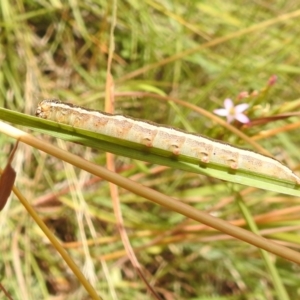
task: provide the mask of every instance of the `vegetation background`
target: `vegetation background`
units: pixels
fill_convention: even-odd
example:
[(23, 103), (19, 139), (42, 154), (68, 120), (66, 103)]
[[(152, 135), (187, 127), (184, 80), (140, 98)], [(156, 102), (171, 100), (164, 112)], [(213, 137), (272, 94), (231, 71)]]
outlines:
[[(115, 19), (116, 25), (114, 32), (115, 48), (111, 70), (114, 81), (115, 111), (136, 117), (196, 132), (246, 147), (243, 141), (211, 120), (177, 104), (137, 93), (142, 92), (177, 98), (196, 105), (210, 112), (223, 106), (224, 98), (230, 98), (236, 103), (249, 103), (248, 117), (252, 120), (259, 118), (268, 121), (248, 128), (242, 127), (244, 133), (256, 140), (277, 158), (293, 168), (299, 167), (299, 129), (287, 130), (298, 121), (297, 116), (272, 122), (265, 118), (280, 114), (297, 112), (300, 104), (300, 68), (299, 63), (300, 35), (298, 1), (245, 1), (199, 0), (183, 1), (121, 0), (117, 1), (87, 0), (60, 1), (2, 0), (0, 6), (0, 106), (33, 115), (37, 104), (43, 98), (55, 98), (96, 109), (104, 109), (105, 89), (111, 27)], [(128, 236), (146, 278), (162, 299), (282, 299), (262, 256), (258, 249), (163, 208), (124, 190), (119, 190), (119, 200)], [(20, 145), (14, 164), (18, 174), (16, 184), (104, 299), (153, 299), (128, 258), (120, 238), (108, 183), (27, 146)], [(246, 227), (246, 222), (236, 202), (237, 191), (253, 214), (261, 235), (295, 249), (299, 249), (299, 199), (243, 186), (234, 185), (214, 179), (120, 157), (115, 157), (118, 173), (239, 226)], [(0, 282), (14, 299), (89, 299), (87, 293), (14, 195), (0, 215)], [(299, 276), (300, 266), (272, 255), (286, 299), (300, 299)], [(106, 154), (37, 134), (35, 135), (101, 165), (106, 165)], [(1, 151), (0, 156), (1, 166), (4, 167), (13, 144), (12, 139), (0, 134)], [(117, 18), (112, 17), (114, 4), (117, 9)], [(262, 138), (261, 132), (267, 133), (269, 138)], [(246, 97), (241, 96), (240, 92), (248, 92)]]

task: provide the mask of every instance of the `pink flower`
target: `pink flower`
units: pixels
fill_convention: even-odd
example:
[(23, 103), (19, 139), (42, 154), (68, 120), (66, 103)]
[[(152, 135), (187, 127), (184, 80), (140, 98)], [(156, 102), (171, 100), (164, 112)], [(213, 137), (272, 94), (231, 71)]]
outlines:
[(237, 120), (242, 123), (247, 123), (249, 122), (249, 118), (244, 114), (243, 113), (247, 108), (248, 110), (249, 105), (245, 103), (234, 106), (233, 101), (228, 98), (224, 100), (224, 108), (214, 110), (214, 113), (220, 116), (224, 116), (227, 118), (227, 122), (230, 123), (235, 120)]
[(241, 99), (249, 97), (249, 93), (246, 91), (242, 91), (244, 92), (240, 92), (237, 98), (238, 100), (242, 100)]
[(274, 85), (277, 81), (278, 77), (276, 75), (272, 75), (269, 79), (268, 81), (268, 85), (270, 86)]

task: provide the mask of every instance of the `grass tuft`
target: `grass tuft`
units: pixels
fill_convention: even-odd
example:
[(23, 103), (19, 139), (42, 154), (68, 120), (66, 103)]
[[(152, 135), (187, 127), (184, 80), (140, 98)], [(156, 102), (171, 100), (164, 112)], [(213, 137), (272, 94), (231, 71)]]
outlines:
[[(298, 134), (299, 87), (299, 17), (298, 2), (293, 0), (269, 2), (249, 1), (242, 4), (238, 1), (156, 1), (118, 0), (111, 70), (114, 82), (112, 93), (116, 112), (192, 131), (243, 147), (268, 153), (298, 171), (300, 138)], [(15, 183), (22, 196), (27, 199), (39, 217), (56, 237), (98, 295), (105, 299), (153, 299), (129, 260), (118, 230), (120, 226), (113, 211), (112, 201), (119, 199), (124, 225), (142, 272), (161, 299), (299, 299), (299, 265), (267, 253), (244, 242), (154, 203), (124, 189), (119, 188), (117, 197), (113, 199), (108, 182), (31, 147), (20, 143), (13, 162), (17, 175)], [(106, 94), (107, 62), (111, 48), (109, 43), (114, 5), (109, 1), (11, 1), (5, 0), (0, 2), (0, 107), (28, 114), (34, 114), (37, 103), (46, 98), (55, 98), (96, 109), (103, 109)], [(291, 249), (299, 249), (299, 198), (210, 178), (200, 175), (117, 156), (114, 161), (117, 173), (191, 206), (195, 211), (199, 210), (261, 235)], [(1, 284), (13, 299), (51, 299), (57, 297), (68, 299), (87, 299), (93, 295), (75, 275), (18, 200), (13, 195), (0, 214), (0, 255)], [(213, 110), (222, 106), (225, 98), (231, 98), (235, 104), (249, 103), (247, 114), (253, 124), (247, 127), (233, 122), (234, 131), (209, 117)], [(105, 165), (106, 157), (104, 152), (69, 142), (62, 142), (48, 136), (34, 133), (40, 138), (99, 165)], [(1, 133), (0, 167), (5, 168), (14, 141)], [(187, 103), (184, 107), (180, 102), (162, 101), (164, 97), (181, 100)], [(208, 114), (191, 109), (188, 104), (197, 106)], [(269, 81), (272, 75), (277, 75), (277, 81), (271, 85)], [(242, 99), (239, 94), (246, 91), (250, 95)]]

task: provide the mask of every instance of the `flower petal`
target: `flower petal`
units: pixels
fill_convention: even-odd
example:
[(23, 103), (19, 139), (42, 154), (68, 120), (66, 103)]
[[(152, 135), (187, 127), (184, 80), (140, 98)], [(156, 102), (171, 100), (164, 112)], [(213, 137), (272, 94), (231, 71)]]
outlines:
[(225, 109), (227, 109), (229, 112), (234, 106), (233, 102), (230, 98), (226, 98), (224, 101), (224, 105)]
[(229, 114), (228, 116), (227, 114), (227, 122), (230, 123), (234, 121), (235, 117), (235, 116)]
[(221, 116), (225, 116), (229, 115), (229, 113), (227, 109), (222, 108), (220, 109), (215, 109), (213, 112), (218, 115)]
[(241, 104), (240, 104), (236, 106), (235, 107), (235, 113), (237, 114), (241, 113), (247, 109), (249, 108), (249, 104), (245, 103)]
[(237, 115), (236, 114), (235, 119), (242, 123), (244, 123), (244, 124), (249, 122), (250, 121), (248, 117), (245, 115), (241, 113)]

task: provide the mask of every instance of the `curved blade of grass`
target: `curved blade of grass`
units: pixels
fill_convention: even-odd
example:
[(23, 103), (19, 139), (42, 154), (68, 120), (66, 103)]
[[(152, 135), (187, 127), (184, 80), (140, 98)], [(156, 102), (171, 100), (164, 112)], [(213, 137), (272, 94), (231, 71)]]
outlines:
[[(277, 268), (275, 267), (275, 263), (274, 261), (267, 252), (261, 249), (260, 250), (261, 254), (268, 269), (271, 276), (272, 282), (273, 280), (273, 285), (277, 293), (278, 297), (278, 299), (287, 300), (289, 299), (288, 294), (282, 281), (282, 278), (279, 273)], [(236, 201), (251, 231), (256, 234), (259, 235), (259, 230), (256, 223), (255, 222), (252, 215), (246, 205), (241, 195), (237, 193)]]
[(136, 182), (126, 178), (116, 173), (110, 171), (105, 168), (88, 161), (67, 151), (58, 148), (18, 129), (0, 121), (0, 131), (18, 140), (67, 162), (79, 168), (115, 184), (133, 193), (164, 207), (179, 213), (198, 222), (205, 224), (208, 226), (263, 249), (294, 262), (300, 264), (300, 255), (295, 251), (272, 242), (260, 236), (258, 236), (246, 230), (231, 224), (192, 207), (179, 200), (170, 197), (155, 190), (151, 189)]
[(102, 300), (102, 297), (99, 296), (94, 288), (91, 284), (85, 277), (82, 272), (65, 249), (63, 247), (51, 231), (42, 220), (31, 206), (28, 201), (23, 195), (20, 190), (18, 190), (14, 185), (13, 189), (14, 193), (38, 225), (48, 238), (49, 240), (62, 257), (66, 263), (70, 268), (89, 294), (92, 299), (98, 300)]
[(138, 144), (107, 136), (101, 134), (46, 120), (5, 109), (0, 108), (0, 119), (18, 125), (25, 126), (39, 132), (45, 133), (61, 139), (78, 143), (90, 147), (99, 149), (119, 155), (170, 167), (209, 176), (228, 181), (267, 190), (296, 196), (300, 196), (300, 186), (295, 185), (295, 183), (281, 180), (276, 178), (272, 178), (262, 174), (256, 174), (249, 171), (241, 170), (237, 170), (233, 173), (230, 173), (227, 167), (211, 163), (207, 164), (205, 168), (199, 166), (197, 161), (183, 156), (176, 157), (172, 156), (167, 152), (159, 149), (151, 148), (147, 148)]

